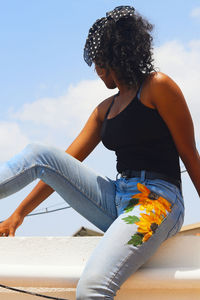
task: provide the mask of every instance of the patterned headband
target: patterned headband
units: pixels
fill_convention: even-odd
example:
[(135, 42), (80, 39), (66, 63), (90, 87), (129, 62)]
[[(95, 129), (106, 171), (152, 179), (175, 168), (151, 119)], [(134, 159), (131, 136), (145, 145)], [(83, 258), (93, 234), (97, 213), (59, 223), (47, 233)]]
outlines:
[(117, 22), (120, 18), (125, 17), (133, 16), (135, 11), (134, 7), (128, 6), (118, 6), (113, 10), (109, 12), (106, 13), (106, 17), (97, 20), (90, 29), (89, 32), (88, 37), (85, 44), (84, 51), (84, 59), (86, 63), (90, 66), (91, 66), (98, 52), (100, 46), (101, 40), (101, 38), (104, 32), (104, 29), (108, 21), (112, 19), (113, 21)]

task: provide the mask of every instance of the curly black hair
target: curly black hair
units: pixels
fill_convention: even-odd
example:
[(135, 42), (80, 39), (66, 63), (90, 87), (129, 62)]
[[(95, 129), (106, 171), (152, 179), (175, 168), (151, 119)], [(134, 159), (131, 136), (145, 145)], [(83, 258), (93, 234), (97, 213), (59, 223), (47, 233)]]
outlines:
[[(140, 15), (136, 11), (133, 15), (121, 17), (117, 22), (111, 18), (107, 18), (106, 26), (104, 26), (99, 48), (94, 60), (94, 61), (98, 66), (103, 67), (109, 70), (111, 68), (115, 73), (118, 79), (123, 82), (128, 86), (138, 86), (144, 79), (149, 74), (154, 71), (152, 44), (153, 39), (150, 33), (153, 29), (153, 25)], [(103, 18), (98, 20), (98, 24)]]

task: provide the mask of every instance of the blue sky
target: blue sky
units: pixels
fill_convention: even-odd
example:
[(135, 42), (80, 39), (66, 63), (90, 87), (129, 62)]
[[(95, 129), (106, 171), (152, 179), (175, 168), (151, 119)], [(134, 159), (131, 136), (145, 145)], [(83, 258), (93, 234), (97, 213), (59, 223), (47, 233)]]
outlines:
[[(106, 89), (98, 79), (92, 68), (87, 67), (83, 59), (83, 49), (89, 28), (97, 18), (104, 16), (106, 12), (119, 5), (132, 5), (151, 22), (155, 25), (154, 34), (154, 41), (156, 66), (169, 75), (179, 84), (184, 93), (194, 120), (198, 149), (200, 142), (200, 126), (198, 121), (200, 112), (199, 98), (200, 90), (199, 86), (200, 74), (200, 4), (199, 0), (184, 1), (180, 0), (169, 1), (150, 0), (123, 1), (113, 0), (53, 0), (28, 0), (9, 0), (0, 2), (0, 96), (1, 100), (0, 121), (0, 131), (2, 140), (0, 152), (0, 161), (3, 162), (22, 149), (27, 143), (37, 141), (66, 148), (71, 142), (83, 125), (91, 111), (99, 102), (112, 93)], [(91, 228), (95, 228), (70, 208), (62, 212), (36, 217), (31, 217), (26, 219), (23, 226), (18, 230), (17, 235), (64, 235), (71, 234), (83, 225)], [(86, 161), (87, 164), (97, 171), (113, 178), (115, 174), (115, 157), (100, 145)], [(197, 195), (187, 175), (183, 175), (186, 210), (185, 224), (198, 222), (200, 203)], [(0, 200), (0, 218), (4, 219), (8, 216), (31, 189), (35, 184), (31, 185), (13, 196)], [(61, 206), (66, 204), (60, 197), (55, 194), (38, 207), (40, 208), (56, 204)]]

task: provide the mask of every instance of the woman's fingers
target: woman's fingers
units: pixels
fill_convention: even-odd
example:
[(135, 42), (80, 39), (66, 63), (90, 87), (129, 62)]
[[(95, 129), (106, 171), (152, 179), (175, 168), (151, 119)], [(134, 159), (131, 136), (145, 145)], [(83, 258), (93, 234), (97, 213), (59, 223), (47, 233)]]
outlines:
[(0, 237), (2, 237), (15, 236), (15, 232), (14, 228), (8, 228), (10, 229), (6, 228), (2, 228), (1, 230), (0, 228)]
[(9, 230), (7, 229), (3, 230), (1, 230), (0, 233), (0, 237), (5, 237), (9, 235)]
[(22, 224), (23, 220), (24, 219), (20, 216), (16, 214), (14, 214), (0, 224), (0, 237), (6, 237), (11, 236), (11, 237), (15, 236), (16, 229)]
[(3, 237), (7, 235), (4, 233), (0, 233), (0, 237)]
[(11, 229), (8, 235), (9, 236), (14, 237), (15, 235), (15, 230), (13, 229)]

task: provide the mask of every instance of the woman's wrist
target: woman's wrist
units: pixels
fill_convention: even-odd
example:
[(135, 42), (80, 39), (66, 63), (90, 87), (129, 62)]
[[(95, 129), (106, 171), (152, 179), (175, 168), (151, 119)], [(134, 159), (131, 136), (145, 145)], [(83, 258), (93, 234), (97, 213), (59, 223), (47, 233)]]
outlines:
[(12, 214), (10, 217), (16, 219), (22, 220), (23, 222), (23, 220), (26, 215), (24, 214), (23, 213), (23, 212), (18, 210), (17, 208)]

